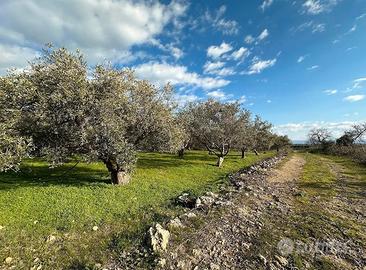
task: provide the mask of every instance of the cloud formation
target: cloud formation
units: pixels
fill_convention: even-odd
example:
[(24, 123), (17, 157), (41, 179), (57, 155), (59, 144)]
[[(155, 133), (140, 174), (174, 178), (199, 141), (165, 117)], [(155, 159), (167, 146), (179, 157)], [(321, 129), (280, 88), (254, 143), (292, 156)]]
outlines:
[(314, 121), (316, 122), (311, 122), (289, 123), (275, 126), (274, 129), (275, 132), (282, 135), (287, 135), (293, 140), (307, 140), (307, 135), (310, 130), (316, 128), (325, 128), (331, 132), (334, 138), (336, 138), (342, 135), (344, 131), (350, 129), (353, 125), (359, 123), (352, 121), (334, 122), (318, 121)]
[(238, 33), (239, 31), (239, 26), (238, 22), (234, 20), (230, 20), (226, 19), (223, 17), (227, 9), (225, 5), (222, 5), (217, 11), (216, 13), (212, 13), (207, 10), (205, 13), (203, 18), (205, 23), (209, 24), (216, 30), (220, 30), (223, 34), (228, 35), (234, 35)]
[(303, 4), (302, 6), (305, 12), (311, 15), (317, 15), (321, 13), (330, 11), (330, 10), (340, 2), (339, 0), (306, 0)]
[(137, 76), (143, 79), (147, 79), (155, 83), (160, 86), (170, 83), (173, 85), (187, 85), (192, 86), (199, 87), (206, 90), (218, 88), (228, 85), (230, 81), (224, 79), (211, 77), (204, 77), (194, 72), (189, 72), (185, 66), (177, 65), (171, 65), (166, 63), (148, 62), (134, 67)]
[[(157, 35), (161, 33), (166, 26), (184, 14), (187, 8), (182, 2), (173, 0), (170, 4), (162, 4), (157, 1), (136, 1), (128, 0), (122, 1), (106, 0), (102, 1), (96, 0), (81, 0), (77, 1), (69, 0), (59, 1), (37, 0), (1, 0), (0, 5), (0, 42), (13, 46), (13, 51), (23, 48), (23, 54), (30, 55), (30, 48), (36, 48), (52, 41), (57, 47), (66, 45), (71, 49), (80, 48), (83, 52), (87, 52), (88, 60), (102, 62), (103, 58), (112, 59), (119, 53), (122, 57), (131, 46), (147, 43)], [(17, 62), (22, 60), (22, 54), (20, 54)], [(6, 63), (10, 66), (15, 60)]]
[(364, 99), (365, 99), (365, 95), (361, 95), (361, 94), (359, 95), (350, 95), (344, 98), (345, 101), (351, 102), (355, 102), (360, 101)]
[(214, 58), (218, 58), (224, 54), (233, 50), (232, 46), (230, 44), (223, 42), (222, 43), (222, 44), (218, 46), (212, 46), (208, 47), (207, 52), (207, 56)]
[(268, 37), (269, 36), (269, 32), (268, 29), (264, 29), (260, 34), (257, 39), (260, 41), (261, 41)]
[(328, 90), (324, 90), (323, 92), (328, 95), (333, 95), (337, 93), (339, 91), (336, 89), (326, 89)]
[(262, 10), (263, 11), (264, 11), (268, 8), (273, 4), (273, 0), (264, 0), (261, 5), (260, 7)]
[(252, 63), (250, 67), (249, 66), (249, 71), (246, 73), (250, 75), (254, 74), (258, 74), (262, 72), (263, 70), (268, 68), (274, 66), (277, 60), (278, 59), (260, 60), (259, 58), (255, 58)]

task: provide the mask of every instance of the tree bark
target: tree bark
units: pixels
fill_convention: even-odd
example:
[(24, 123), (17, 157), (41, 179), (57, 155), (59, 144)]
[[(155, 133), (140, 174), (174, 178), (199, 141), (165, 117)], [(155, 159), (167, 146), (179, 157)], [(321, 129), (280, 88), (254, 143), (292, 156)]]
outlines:
[(178, 156), (181, 158), (185, 157), (184, 156), (184, 150), (186, 149), (183, 148), (178, 151)]
[(241, 149), (241, 158), (244, 159), (246, 154), (245, 149)]
[(129, 183), (130, 179), (130, 176), (125, 171), (121, 170), (116, 161), (112, 159), (107, 159), (109, 160), (104, 160), (104, 162), (107, 168), (110, 173), (111, 177), (111, 184), (121, 185)]
[(220, 156), (218, 157), (217, 166), (220, 167), (221, 167), (224, 160), (224, 157)]
[(111, 183), (117, 185), (121, 185), (128, 184), (130, 180), (130, 176), (125, 172), (123, 171), (119, 171), (115, 170), (110, 172), (111, 174)]

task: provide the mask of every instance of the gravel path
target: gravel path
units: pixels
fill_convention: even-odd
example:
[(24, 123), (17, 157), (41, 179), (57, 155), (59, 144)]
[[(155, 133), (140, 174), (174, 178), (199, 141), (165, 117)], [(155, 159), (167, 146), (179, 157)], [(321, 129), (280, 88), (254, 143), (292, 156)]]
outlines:
[(294, 155), (285, 164), (270, 172), (266, 169), (262, 169), (257, 173), (249, 172), (236, 175), (237, 180), (242, 188), (238, 191), (233, 190), (226, 195), (230, 198), (230, 203), (201, 212), (196, 220), (186, 227), (173, 233), (173, 241), (170, 245), (169, 250), (160, 261), (160, 269), (292, 269), (365, 269), (366, 259), (364, 243), (350, 237), (340, 225), (333, 220), (334, 216), (327, 214), (335, 211), (338, 215), (342, 216), (347, 214), (346, 218), (357, 218), (358, 209), (353, 210), (349, 200), (339, 198), (342, 194), (337, 197), (333, 203), (328, 204), (316, 197), (310, 197), (315, 202), (302, 202), (303, 192), (298, 185), (298, 178), (305, 163), (304, 159), (300, 156)]

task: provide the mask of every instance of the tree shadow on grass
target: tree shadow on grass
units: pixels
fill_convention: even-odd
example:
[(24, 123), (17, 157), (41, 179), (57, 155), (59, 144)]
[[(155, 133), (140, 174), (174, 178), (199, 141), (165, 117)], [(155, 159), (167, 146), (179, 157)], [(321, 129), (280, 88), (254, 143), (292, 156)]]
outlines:
[[(49, 186), (55, 185), (74, 186), (78, 187), (91, 185), (103, 187), (110, 183), (108, 171), (102, 163), (95, 163), (89, 164), (85, 163), (75, 164), (75, 162), (71, 162), (55, 168), (50, 168), (47, 162), (39, 159), (32, 159), (23, 163), (19, 172), (15, 172), (11, 171), (0, 174), (0, 190), (6, 190), (24, 187)], [(186, 154), (182, 160), (178, 155), (157, 153), (140, 153), (137, 162), (137, 170), (152, 169), (167, 169), (175, 167), (198, 165), (211, 165), (215, 166), (216, 162), (216, 156), (201, 152), (201, 153), (193, 151)]]
[(74, 164), (68, 164), (55, 168), (50, 168), (46, 162), (38, 162), (35, 167), (31, 162), (21, 166), (20, 172), (15, 172), (11, 171), (0, 174), (0, 190), (5, 190), (23, 187), (50, 186), (55, 185), (75, 186), (96, 185), (102, 186), (108, 183), (110, 184), (108, 171), (104, 169), (99, 169), (85, 166), (72, 168)]

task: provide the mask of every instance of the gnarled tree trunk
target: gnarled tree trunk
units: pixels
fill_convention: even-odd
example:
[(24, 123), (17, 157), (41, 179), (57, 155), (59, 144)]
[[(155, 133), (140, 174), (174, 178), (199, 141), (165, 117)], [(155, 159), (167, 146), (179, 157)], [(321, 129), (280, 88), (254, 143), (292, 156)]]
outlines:
[(117, 171), (115, 170), (110, 172), (111, 176), (111, 182), (112, 184), (121, 185), (129, 183), (130, 179), (130, 177), (126, 172), (122, 171)]
[(246, 155), (246, 149), (242, 148), (241, 151), (241, 158), (244, 159)]
[(112, 184), (121, 185), (129, 183), (130, 179), (130, 177), (128, 173), (122, 170), (114, 159), (107, 159), (109, 160), (104, 160), (104, 162), (107, 168), (110, 173), (111, 177), (111, 182)]
[(223, 156), (219, 156), (218, 158), (217, 165), (219, 167), (221, 167), (223, 163), (224, 159), (224, 157)]
[(178, 151), (178, 156), (181, 158), (185, 157), (184, 156), (184, 150), (186, 149), (183, 148)]

